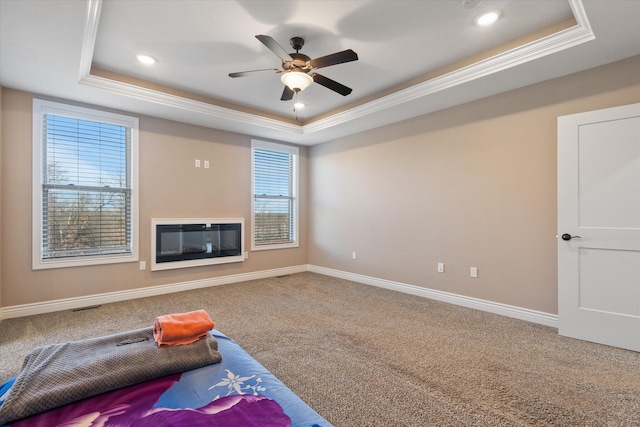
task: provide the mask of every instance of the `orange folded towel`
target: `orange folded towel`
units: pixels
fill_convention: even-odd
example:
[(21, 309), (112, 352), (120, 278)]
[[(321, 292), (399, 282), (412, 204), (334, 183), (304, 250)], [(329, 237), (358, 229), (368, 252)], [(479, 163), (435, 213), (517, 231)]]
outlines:
[(193, 343), (206, 336), (208, 332), (214, 328), (214, 323), (211, 319), (206, 311), (202, 310), (192, 311), (193, 312), (171, 314), (159, 316), (155, 319), (153, 335), (156, 343), (158, 347), (177, 346)]

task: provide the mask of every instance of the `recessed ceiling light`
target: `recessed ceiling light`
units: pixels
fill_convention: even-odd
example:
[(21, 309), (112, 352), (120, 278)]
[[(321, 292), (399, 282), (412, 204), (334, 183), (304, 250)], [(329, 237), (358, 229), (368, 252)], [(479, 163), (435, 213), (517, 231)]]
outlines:
[(138, 61), (146, 65), (151, 65), (155, 63), (156, 61), (153, 57), (146, 55), (142, 54), (140, 54), (135, 57), (139, 60)]
[(305, 104), (301, 102), (297, 102), (294, 104), (294, 108), (297, 109), (303, 109), (305, 106)]
[(496, 12), (488, 12), (476, 18), (475, 23), (481, 26), (488, 26), (494, 23), (498, 20), (499, 16), (500, 15)]

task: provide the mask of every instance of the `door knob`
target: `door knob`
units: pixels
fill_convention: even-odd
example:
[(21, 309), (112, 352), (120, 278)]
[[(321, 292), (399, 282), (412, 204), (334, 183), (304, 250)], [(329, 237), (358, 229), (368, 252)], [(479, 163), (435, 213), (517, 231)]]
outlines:
[(561, 237), (564, 241), (568, 241), (572, 239), (573, 238), (581, 238), (581, 236), (572, 236), (569, 234), (566, 233), (561, 236)]

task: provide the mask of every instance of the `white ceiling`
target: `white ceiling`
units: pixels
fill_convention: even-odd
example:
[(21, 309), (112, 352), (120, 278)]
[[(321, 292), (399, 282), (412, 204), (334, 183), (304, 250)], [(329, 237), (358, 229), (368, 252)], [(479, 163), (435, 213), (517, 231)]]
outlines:
[[(0, 0), (0, 85), (40, 94), (277, 140), (310, 145), (549, 79), (640, 54), (640, 0), (466, 0), (479, 5), (465, 9), (462, 0), (400, 1), (365, 1), (139, 0), (127, 1), (105, 0)], [(301, 35), (306, 42), (301, 52), (313, 58), (352, 48), (359, 55), (358, 61), (323, 68), (317, 72), (354, 89), (346, 98), (315, 83), (297, 96), (308, 106), (294, 113), (292, 101), (279, 101), (283, 88), (279, 74), (269, 71), (234, 79), (227, 76), (231, 72), (280, 67), (280, 59), (254, 37), (257, 33), (271, 36), (290, 53), (289, 38)], [(491, 28), (480, 28), (473, 21), (482, 11), (497, 10), (502, 17)], [(143, 66), (134, 57), (142, 52), (158, 59), (154, 66)], [(555, 26), (561, 29), (532, 40), (531, 34)], [(575, 18), (575, 26), (557, 25)], [(529, 37), (526, 43), (513, 45), (514, 41)], [(508, 51), (495, 49), (510, 43)], [(477, 57), (494, 48), (490, 56)], [(446, 73), (436, 72), (449, 66)]]

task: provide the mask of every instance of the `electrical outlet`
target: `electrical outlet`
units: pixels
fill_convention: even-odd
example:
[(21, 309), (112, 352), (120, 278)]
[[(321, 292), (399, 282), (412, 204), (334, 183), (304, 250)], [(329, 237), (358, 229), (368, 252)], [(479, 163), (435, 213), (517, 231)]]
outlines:
[(205, 160), (204, 163), (204, 168), (207, 168), (207, 170), (210, 166), (210, 162), (207, 160)]
[(437, 271), (440, 273), (444, 273), (444, 263), (438, 263), (437, 266)]
[(196, 159), (195, 162), (195, 167), (198, 168), (201, 166), (201, 163), (199, 159)]
[(475, 267), (470, 267), (470, 277), (475, 278), (479, 277), (478, 276), (478, 269)]
[(358, 252), (354, 251), (352, 253), (352, 259), (355, 260), (357, 259), (357, 253)]
[(146, 261), (140, 261), (139, 265), (139, 269), (142, 270), (146, 270)]

